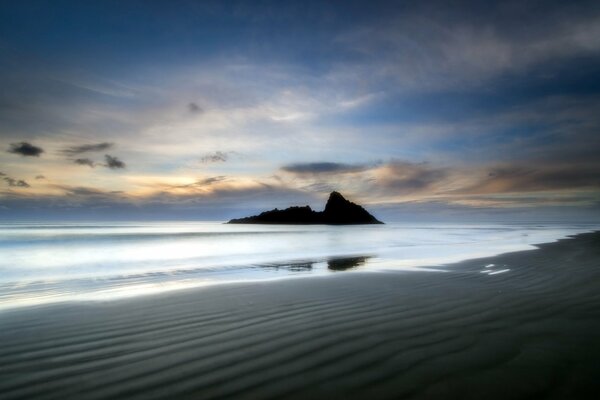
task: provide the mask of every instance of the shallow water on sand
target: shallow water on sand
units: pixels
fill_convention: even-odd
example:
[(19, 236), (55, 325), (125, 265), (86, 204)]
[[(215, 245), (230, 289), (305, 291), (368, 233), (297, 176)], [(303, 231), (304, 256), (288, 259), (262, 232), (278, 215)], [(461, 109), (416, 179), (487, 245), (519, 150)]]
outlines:
[[(232, 225), (210, 222), (183, 223), (179, 222), (128, 223), (0, 224), (0, 309), (67, 300), (106, 299), (228, 282), (276, 279), (295, 276), (315, 276), (353, 270), (367, 271), (423, 269), (461, 260), (532, 248), (533, 244), (553, 241), (571, 234), (588, 231), (594, 227), (583, 225), (470, 225), (395, 224), (364, 226), (300, 226)], [(490, 270), (489, 273), (503, 273), (508, 271)]]

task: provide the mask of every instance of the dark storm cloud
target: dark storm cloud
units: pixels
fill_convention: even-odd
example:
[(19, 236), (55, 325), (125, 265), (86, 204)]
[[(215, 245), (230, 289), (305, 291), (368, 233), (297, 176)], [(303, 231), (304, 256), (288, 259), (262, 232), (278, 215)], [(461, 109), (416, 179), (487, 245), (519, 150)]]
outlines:
[(28, 183), (23, 180), (19, 180), (9, 177), (6, 176), (2, 179), (11, 187), (16, 187), (29, 188), (30, 186)]
[(62, 153), (69, 156), (73, 156), (84, 153), (91, 152), (105, 151), (113, 147), (114, 143), (104, 142), (102, 143), (90, 144), (75, 146), (68, 147), (62, 150)]
[(226, 162), (229, 158), (229, 154), (225, 152), (219, 151), (215, 151), (217, 152), (211, 153), (205, 154), (205, 155), (201, 157), (200, 162), (203, 163), (211, 163)]
[(39, 157), (44, 151), (43, 149), (32, 144), (27, 142), (21, 142), (19, 143), (12, 143), (8, 151), (10, 153), (19, 154), (23, 156)]
[(295, 163), (286, 165), (280, 168), (284, 171), (295, 174), (303, 175), (304, 174), (339, 174), (365, 171), (373, 166), (358, 164), (349, 164), (330, 162), (316, 162), (314, 163)]
[(105, 157), (105, 166), (110, 169), (122, 169), (126, 167), (126, 164), (122, 161), (117, 158), (117, 157), (106, 154)]
[(74, 163), (80, 165), (85, 165), (90, 167), (94, 169), (95, 165), (94, 161), (88, 158), (79, 158), (74, 160)]

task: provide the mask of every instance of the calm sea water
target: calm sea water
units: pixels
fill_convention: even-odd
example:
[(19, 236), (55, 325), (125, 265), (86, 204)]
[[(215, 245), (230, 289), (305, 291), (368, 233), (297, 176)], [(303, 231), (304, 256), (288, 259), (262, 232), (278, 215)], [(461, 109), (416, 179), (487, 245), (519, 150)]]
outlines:
[(70, 300), (92, 300), (116, 298), (219, 283), (299, 277), (359, 271), (404, 270), (445, 271), (449, 268), (435, 268), (445, 264), (466, 259), (532, 248), (533, 244), (553, 241), (568, 235), (588, 231), (594, 228), (586, 225), (470, 225), (393, 224), (368, 226), (290, 226), (228, 225), (220, 223), (143, 222), (139, 223), (38, 224), (0, 224), (0, 309)]

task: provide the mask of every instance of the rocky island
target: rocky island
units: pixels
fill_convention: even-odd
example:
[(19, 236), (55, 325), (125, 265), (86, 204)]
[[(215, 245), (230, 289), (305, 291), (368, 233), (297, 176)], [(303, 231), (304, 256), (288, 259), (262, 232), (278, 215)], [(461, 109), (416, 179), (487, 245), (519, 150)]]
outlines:
[(324, 210), (320, 212), (312, 210), (310, 206), (296, 207), (290, 207), (283, 210), (276, 209), (269, 211), (265, 211), (258, 215), (242, 218), (229, 220), (228, 224), (317, 224), (340, 225), (369, 224), (383, 224), (361, 206), (347, 200), (339, 193), (334, 191), (330, 195)]

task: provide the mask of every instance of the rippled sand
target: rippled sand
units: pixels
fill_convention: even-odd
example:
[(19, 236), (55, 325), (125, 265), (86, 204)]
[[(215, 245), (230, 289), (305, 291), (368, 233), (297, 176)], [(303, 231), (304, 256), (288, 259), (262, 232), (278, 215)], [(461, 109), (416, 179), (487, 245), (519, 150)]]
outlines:
[(541, 246), (539, 250), (514, 253), (447, 266), (446, 272), (359, 273), (272, 282), (227, 285), (103, 303), (70, 303), (0, 312), (0, 398), (7, 399), (224, 398), (295, 398), (299, 399), (334, 398), (384, 399), (411, 398), (437, 399), (594, 398), (600, 387), (600, 232)]

